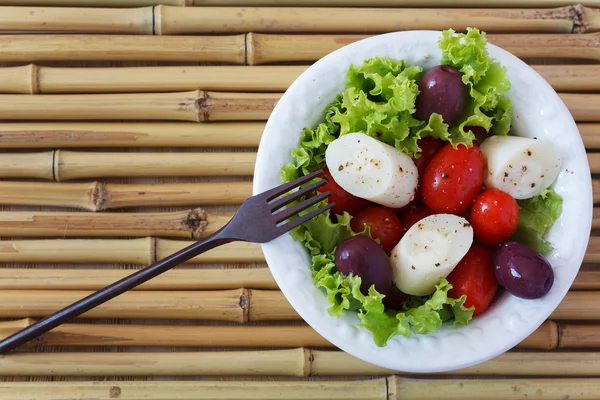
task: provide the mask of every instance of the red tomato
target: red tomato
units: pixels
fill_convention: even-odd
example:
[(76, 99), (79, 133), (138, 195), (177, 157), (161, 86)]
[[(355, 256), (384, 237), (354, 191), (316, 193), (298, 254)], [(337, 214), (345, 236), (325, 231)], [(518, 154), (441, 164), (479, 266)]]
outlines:
[(435, 155), (443, 146), (443, 141), (430, 137), (426, 137), (418, 140), (418, 144), (422, 151), (421, 152), (419, 158), (413, 158), (413, 161), (418, 168), (419, 181), (415, 195), (412, 201), (411, 201), (405, 206), (394, 210), (399, 213), (406, 211), (417, 204), (418, 204), (422, 197), (421, 184), (426, 167)]
[(482, 154), (478, 147), (474, 145), (469, 148), (461, 144), (455, 149), (451, 144), (447, 144), (437, 153), (427, 167), (422, 181), (422, 199), (431, 209), (439, 213), (458, 213), (468, 209), (481, 189), (483, 181), (484, 162)]
[(449, 290), (448, 296), (452, 298), (459, 298), (463, 295), (466, 295), (465, 307), (475, 306), (474, 315), (480, 314), (487, 309), (494, 297), (498, 288), (498, 283), (493, 272), (492, 252), (483, 246), (473, 245), (452, 272), (448, 275), (447, 280), (453, 285), (453, 289)]
[(395, 284), (392, 283), (391, 288), (387, 295), (383, 299), (384, 308), (388, 309), (399, 310), (402, 308), (402, 304), (407, 297), (407, 295), (398, 289)]
[(472, 126), (465, 126), (464, 129), (465, 131), (469, 131), (469, 130), (475, 135), (475, 139), (473, 143), (474, 144), (478, 146), (480, 146), (483, 141), (488, 137), (488, 131), (484, 130), (486, 129), (482, 127)]
[(514, 235), (517, 229), (519, 220), (519, 207), (515, 199), (505, 192), (495, 189), (489, 189), (477, 196), (471, 209), (470, 214), (470, 222), (473, 227), (475, 238), (479, 240), (482, 244), (489, 246), (496, 246), (509, 239)]
[(425, 137), (418, 140), (417, 143), (422, 150), (418, 158), (413, 158), (414, 163), (417, 167), (419, 175), (419, 180), (421, 180), (425, 172), (426, 167), (436, 154), (444, 145), (442, 141), (438, 139), (431, 137)]
[(328, 169), (324, 167), (324, 176), (329, 182), (316, 191), (322, 193), (330, 190), (331, 194), (328, 199), (329, 202), (335, 202), (335, 205), (332, 209), (330, 213), (340, 215), (345, 211), (353, 215), (354, 215), (362, 209), (369, 206), (371, 202), (353, 195), (349, 193), (339, 186), (334, 180)]
[(401, 221), (405, 232), (412, 226), (422, 219), (431, 215), (435, 214), (435, 212), (425, 205), (419, 205), (421, 206), (414, 207), (405, 212), (401, 217)]
[(399, 219), (393, 210), (383, 206), (376, 206), (366, 208), (361, 211), (352, 218), (351, 223), (351, 227), (354, 232), (361, 232), (367, 224), (370, 228), (372, 239), (379, 239), (380, 245), (386, 253), (390, 252), (400, 240), (402, 236), (402, 225)]

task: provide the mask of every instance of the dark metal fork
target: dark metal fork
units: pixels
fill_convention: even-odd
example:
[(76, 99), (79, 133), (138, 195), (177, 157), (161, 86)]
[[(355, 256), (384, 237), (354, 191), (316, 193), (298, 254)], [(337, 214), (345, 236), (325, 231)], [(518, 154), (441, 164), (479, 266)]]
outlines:
[[(322, 176), (323, 171), (319, 170), (310, 174), (252, 197), (244, 202), (230, 221), (220, 230), (149, 267), (140, 270), (84, 298), (0, 341), (0, 353), (5, 353), (108, 301), (200, 254), (221, 245), (234, 241), (242, 241), (258, 243), (266, 243), (282, 235), (334, 206), (333, 202), (300, 216), (299, 213), (327, 198), (331, 192), (319, 193), (288, 208), (286, 206), (321, 187), (327, 183), (327, 179), (323, 178), (302, 188), (302, 185)], [(300, 188), (294, 192), (290, 191)]]

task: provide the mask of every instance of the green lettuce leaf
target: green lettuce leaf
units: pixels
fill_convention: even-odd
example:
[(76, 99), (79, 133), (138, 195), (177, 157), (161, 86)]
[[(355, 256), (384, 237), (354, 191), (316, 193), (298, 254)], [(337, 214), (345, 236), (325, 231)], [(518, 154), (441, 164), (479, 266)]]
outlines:
[(544, 256), (547, 256), (553, 249), (549, 242), (544, 239), (544, 236), (550, 227), (555, 223), (562, 211), (562, 199), (553, 189), (547, 189), (540, 194), (529, 199), (521, 200), (517, 201), (520, 208), (519, 222), (517, 230), (512, 239), (525, 245)]
[(461, 138), (469, 137), (472, 141), (472, 134), (464, 127), (475, 126), (482, 127), (498, 135), (508, 135), (512, 118), (512, 103), (505, 93), (512, 87), (506, 75), (506, 69), (490, 57), (486, 48), (487, 41), (485, 33), (473, 28), (468, 28), (466, 34), (457, 34), (451, 29), (444, 31), (438, 45), (442, 51), (441, 64), (450, 65), (460, 70), (463, 75), (463, 81), (469, 88), (469, 100), (463, 117), (457, 127), (453, 127), (454, 137)]
[(447, 296), (448, 291), (452, 289), (452, 285), (444, 278), (442, 278), (434, 293), (428, 298), (422, 298), (418, 301), (420, 305), (401, 312), (385, 311), (382, 301), (384, 296), (379, 294), (372, 286), (369, 291), (369, 296), (364, 296), (362, 300), (363, 308), (359, 310), (360, 325), (371, 331), (376, 345), (385, 346), (389, 339), (396, 335), (401, 335), (409, 337), (414, 333), (419, 334), (428, 334), (440, 328), (443, 322), (454, 316), (455, 320), (454, 326), (467, 323), (472, 318), (474, 307), (464, 308), (465, 296), (458, 299), (452, 299)]

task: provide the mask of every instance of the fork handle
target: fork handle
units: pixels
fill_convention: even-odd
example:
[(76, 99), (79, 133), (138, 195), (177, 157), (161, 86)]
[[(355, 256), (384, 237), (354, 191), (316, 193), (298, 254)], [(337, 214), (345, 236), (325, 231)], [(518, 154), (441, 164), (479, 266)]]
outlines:
[(4, 354), (9, 351), (32, 340), (66, 322), (126, 292), (188, 260), (204, 252), (219, 246), (233, 241), (233, 239), (223, 237), (222, 230), (181, 250), (150, 266), (140, 270), (52, 314), (0, 341), (0, 354)]

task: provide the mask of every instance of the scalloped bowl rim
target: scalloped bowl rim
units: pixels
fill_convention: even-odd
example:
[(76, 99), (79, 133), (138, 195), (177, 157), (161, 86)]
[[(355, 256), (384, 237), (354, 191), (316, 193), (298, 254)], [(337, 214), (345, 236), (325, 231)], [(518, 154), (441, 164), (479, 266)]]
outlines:
[[(488, 43), (489, 54), (506, 67), (512, 87), (508, 94), (514, 103), (513, 134), (549, 139), (555, 143), (562, 157), (561, 173), (552, 187), (563, 197), (563, 212), (546, 237), (556, 249), (548, 258), (555, 272), (555, 282), (550, 292), (540, 300), (522, 300), (503, 292), (486, 312), (472, 320), (467, 326), (456, 329), (446, 324), (439, 330), (429, 335), (414, 335), (410, 338), (396, 336), (384, 347), (376, 347), (367, 329), (355, 327), (359, 321), (356, 313), (350, 312), (339, 318), (329, 316), (327, 312), (328, 303), (324, 293), (315, 288), (309, 273), (309, 259), (304, 247), (288, 234), (262, 246), (266, 261), (274, 278), (284, 295), (296, 311), (313, 329), (338, 348), (363, 361), (396, 371), (430, 373), (466, 368), (494, 358), (513, 347), (535, 331), (557, 307), (573, 282), (583, 260), (590, 234), (593, 208), (591, 178), (584, 145), (570, 112), (555, 91), (536, 71), (508, 52)], [(384, 56), (400, 59), (428, 68), (439, 63), (441, 53), (437, 46), (440, 31), (404, 31), (374, 36), (345, 46), (327, 55), (309, 67), (295, 80), (276, 105), (265, 127), (258, 150), (252, 193), (257, 194), (280, 184), (279, 168), (291, 159), (290, 150), (296, 146), (303, 126), (313, 127), (322, 120), (324, 109), (344, 87), (346, 72), (351, 64), (359, 64), (369, 57)]]

